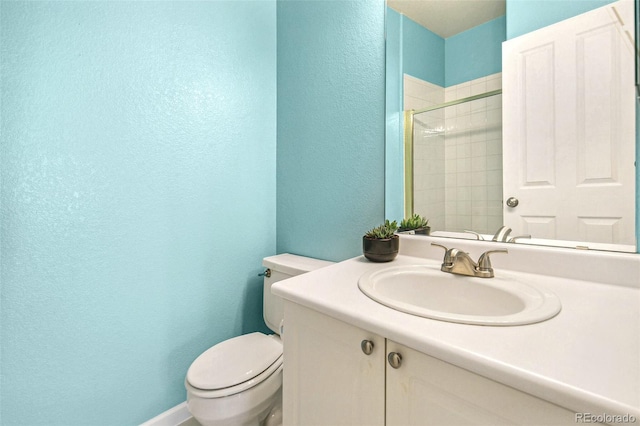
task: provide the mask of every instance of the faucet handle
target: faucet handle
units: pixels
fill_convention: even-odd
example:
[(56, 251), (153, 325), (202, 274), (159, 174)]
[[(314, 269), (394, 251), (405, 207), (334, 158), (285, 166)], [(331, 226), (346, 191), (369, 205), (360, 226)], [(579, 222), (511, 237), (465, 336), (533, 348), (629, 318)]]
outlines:
[(484, 237), (478, 233), (474, 231), (470, 230), (464, 230), (465, 233), (469, 233), (475, 235), (477, 240), (484, 240)]
[(507, 242), (511, 243), (515, 243), (518, 239), (528, 239), (532, 238), (532, 236), (528, 234), (526, 235), (522, 235), (511, 237), (509, 238)]
[(436, 246), (444, 249), (445, 253), (443, 261), (443, 265), (449, 266), (453, 265), (452, 255), (452, 251), (456, 249), (450, 249), (443, 245), (435, 243), (431, 243), (432, 246)]
[(493, 277), (493, 269), (490, 260), (490, 255), (494, 253), (508, 253), (508, 250), (504, 249), (500, 249), (498, 250), (490, 250), (482, 254), (478, 260), (478, 271), (483, 272), (489, 273)]
[(445, 252), (449, 250), (446, 246), (440, 244), (434, 243), (432, 241), (431, 245), (434, 246), (440, 247), (444, 249), (445, 251)]

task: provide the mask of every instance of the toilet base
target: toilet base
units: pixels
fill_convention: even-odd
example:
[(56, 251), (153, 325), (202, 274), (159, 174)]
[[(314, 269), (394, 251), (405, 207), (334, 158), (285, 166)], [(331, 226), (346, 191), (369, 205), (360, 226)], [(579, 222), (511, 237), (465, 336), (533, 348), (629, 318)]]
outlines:
[(203, 426), (280, 426), (282, 421), (282, 366), (276, 372), (263, 382), (251, 389), (235, 394), (219, 398), (208, 398), (195, 395), (196, 391), (187, 383), (187, 407), (195, 419)]
[(259, 425), (264, 426), (282, 426), (283, 420), (282, 397), (282, 393), (280, 393), (274, 405), (264, 421)]
[(281, 398), (278, 403), (268, 404), (266, 403), (255, 408), (252, 412), (230, 413), (226, 413), (226, 416), (219, 413), (212, 417), (207, 416), (208, 410), (201, 407), (201, 400), (195, 400), (188, 401), (188, 407), (195, 419), (203, 426), (281, 426), (282, 422), (282, 417)]

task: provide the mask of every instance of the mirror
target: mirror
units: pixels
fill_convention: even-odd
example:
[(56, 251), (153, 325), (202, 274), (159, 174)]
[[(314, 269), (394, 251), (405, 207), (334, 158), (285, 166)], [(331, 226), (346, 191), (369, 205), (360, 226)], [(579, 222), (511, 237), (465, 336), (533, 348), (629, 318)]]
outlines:
[[(507, 40), (505, 1), (445, 1), (387, 0), (387, 150), (386, 215), (397, 220), (416, 212), (430, 219), (432, 235), (473, 239), (493, 239), (503, 224), (513, 232), (499, 235), (505, 242), (636, 252), (635, 120), (633, 20), (622, 13), (633, 13), (632, 1), (615, 2), (534, 32), (525, 29)], [(549, 45), (549, 28), (559, 27), (560, 39), (571, 39), (573, 46), (554, 45), (554, 49), (575, 49), (579, 54), (563, 54), (563, 60), (550, 60), (549, 51), (540, 46)], [(575, 26), (576, 19), (599, 11), (597, 31), (582, 31), (574, 40), (567, 36), (561, 25)], [(615, 76), (622, 75), (623, 82), (613, 84), (618, 92), (598, 82)], [(582, 74), (560, 81), (566, 69), (578, 69)], [(575, 88), (573, 92), (557, 93), (564, 86)], [(402, 118), (393, 112), (415, 110)], [(601, 52), (610, 46), (613, 50), (609, 58)], [(561, 179), (577, 181), (564, 188)], [(574, 64), (565, 63), (564, 57), (574, 57)], [(517, 25), (510, 25), (510, 33), (519, 32)], [(576, 135), (566, 134), (566, 128), (574, 128)], [(577, 126), (565, 126), (565, 122), (581, 123)], [(414, 128), (408, 137), (402, 130)], [(563, 105), (558, 99), (572, 100)], [(562, 110), (564, 115), (550, 113)], [(504, 95), (494, 94), (504, 89)]]

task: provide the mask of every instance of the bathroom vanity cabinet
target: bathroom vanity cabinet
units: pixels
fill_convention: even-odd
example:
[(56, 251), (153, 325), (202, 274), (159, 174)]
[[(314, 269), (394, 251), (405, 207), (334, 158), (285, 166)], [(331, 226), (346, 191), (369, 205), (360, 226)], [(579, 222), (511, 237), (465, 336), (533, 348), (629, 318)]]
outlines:
[[(283, 372), (283, 411), (284, 425), (353, 425), (358, 424), (376, 426), (384, 425), (385, 405), (385, 339), (381, 337), (296, 304), (285, 302), (285, 330), (283, 334), (285, 368)], [(363, 341), (371, 342), (371, 353), (367, 356), (360, 347)]]
[[(538, 286), (554, 293), (562, 303), (562, 309), (556, 316), (545, 321), (521, 326), (479, 326), (429, 319), (392, 309), (366, 296), (359, 288), (359, 280), (373, 271), (421, 265), (438, 268), (442, 262), (442, 251), (429, 243), (450, 244), (446, 238), (401, 236), (401, 252), (391, 265), (372, 263), (361, 256), (273, 284), (272, 293), (284, 299), (284, 420), (287, 425), (315, 425), (481, 424), (561, 424), (592, 423), (597, 416), (610, 423), (640, 424), (640, 256), (615, 253), (571, 251), (554, 248), (458, 240), (455, 247), (477, 257), (484, 251), (507, 247), (510, 253), (495, 260), (496, 273)], [(397, 370), (389, 365), (388, 357), (391, 352), (399, 353), (403, 360)], [(362, 349), (362, 340), (373, 343), (369, 356)], [(555, 275), (540, 275), (535, 271), (549, 271)]]
[(284, 363), (284, 419), (285, 425), (436, 425), (495, 425), (508, 424), (531, 425), (560, 425), (575, 424), (576, 415), (571, 411), (523, 392), (488, 379), (375, 334), (294, 303), (285, 302)]

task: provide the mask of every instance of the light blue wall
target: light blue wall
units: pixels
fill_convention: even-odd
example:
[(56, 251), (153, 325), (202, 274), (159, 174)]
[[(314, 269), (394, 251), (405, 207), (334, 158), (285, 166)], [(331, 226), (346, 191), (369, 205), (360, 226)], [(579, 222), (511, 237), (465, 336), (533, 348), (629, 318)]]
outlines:
[(404, 172), (403, 149), (403, 112), (404, 108), (403, 89), (402, 42), (402, 19), (400, 14), (387, 7), (386, 12), (386, 71), (385, 75), (386, 85), (386, 115), (385, 190), (385, 205), (386, 219), (400, 221), (404, 218)]
[(502, 72), (502, 44), (506, 39), (506, 17), (502, 16), (461, 33), (445, 39), (445, 53), (444, 57), (445, 69), (445, 88), (489, 75)]
[(410, 75), (443, 87), (445, 86), (445, 65), (444, 61), (445, 53), (445, 40), (441, 37), (403, 15), (402, 18), (402, 46), (403, 72)]
[[(402, 74), (408, 74), (442, 87), (447, 87), (502, 71), (502, 54), (501, 45), (506, 39), (506, 16), (500, 17), (448, 38), (444, 39), (390, 8), (387, 8), (387, 57), (400, 57), (402, 62), (399, 70), (391, 70), (393, 74), (392, 84), (395, 84), (396, 74), (401, 81)], [(398, 42), (390, 43), (390, 36), (392, 41), (401, 38)], [(387, 75), (387, 85), (391, 81)]]
[(289, 252), (331, 260), (340, 260), (359, 255), (362, 251), (362, 234), (384, 220), (385, 114), (385, 62), (384, 25), (385, 5), (383, 0), (306, 1), (278, 1), (278, 85), (277, 202), (277, 252)]
[(506, 0), (507, 32), (507, 40), (549, 25), (553, 24), (604, 5), (611, 3), (616, 0)]
[[(263, 256), (274, 254), (276, 246), (276, 10), (274, 1), (250, 2), (5, 2), (1, 3), (1, 176), (2, 180), (1, 269), (1, 401), (2, 425), (136, 425), (185, 400), (183, 382), (188, 366), (204, 349), (224, 339), (264, 327), (261, 316), (262, 280), (257, 277)], [(379, 143), (384, 134), (381, 126), (366, 134), (369, 143)]]

